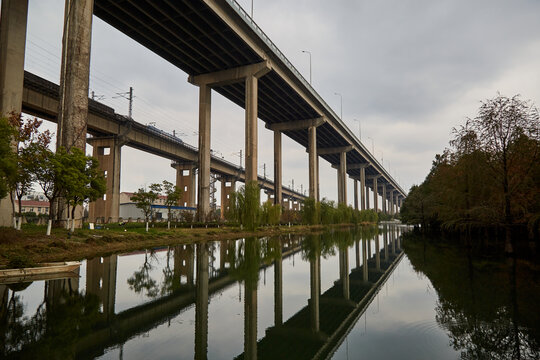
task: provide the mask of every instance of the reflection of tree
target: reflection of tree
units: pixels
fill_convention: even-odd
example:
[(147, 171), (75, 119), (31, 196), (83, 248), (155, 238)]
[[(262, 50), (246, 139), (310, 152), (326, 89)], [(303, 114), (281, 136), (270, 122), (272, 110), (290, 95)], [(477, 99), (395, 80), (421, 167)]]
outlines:
[(150, 271), (153, 269), (152, 262), (155, 258), (155, 254), (152, 250), (149, 257), (148, 252), (149, 251), (145, 251), (145, 258), (144, 262), (138, 271), (135, 271), (131, 277), (127, 281), (130, 289), (134, 291), (138, 294), (143, 293), (148, 297), (153, 298), (157, 297), (160, 289), (156, 280), (153, 279), (150, 275)]
[(99, 298), (93, 295), (83, 295), (77, 292), (64, 292), (57, 294), (53, 306), (44, 300), (38, 307), (35, 313), (30, 316), (24, 314), (24, 305), (21, 297), (13, 291), (11, 295), (0, 324), (0, 330), (2, 334), (1, 357), (44, 359), (49, 358), (72, 358), (75, 351), (75, 343), (79, 337), (90, 332), (100, 319), (99, 304)]
[(408, 237), (405, 247), (405, 251), (415, 270), (424, 273), (430, 280), (439, 297), (436, 309), (436, 320), (448, 333), (451, 345), (461, 353), (461, 359), (540, 359), (540, 342), (538, 304), (538, 279), (533, 276), (527, 268), (518, 266), (515, 260), (508, 264), (477, 258), (454, 247), (442, 246)]

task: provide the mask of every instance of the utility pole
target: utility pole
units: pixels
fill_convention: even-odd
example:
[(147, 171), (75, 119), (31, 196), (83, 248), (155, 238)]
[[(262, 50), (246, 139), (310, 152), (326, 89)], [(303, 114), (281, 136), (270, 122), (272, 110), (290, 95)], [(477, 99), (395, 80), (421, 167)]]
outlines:
[(133, 87), (130, 87), (129, 92), (119, 93), (116, 94), (119, 95), (112, 98), (115, 98), (122, 97), (128, 100), (129, 102), (128, 113), (128, 117), (131, 121), (132, 119), (133, 99), (134, 98), (133, 93)]

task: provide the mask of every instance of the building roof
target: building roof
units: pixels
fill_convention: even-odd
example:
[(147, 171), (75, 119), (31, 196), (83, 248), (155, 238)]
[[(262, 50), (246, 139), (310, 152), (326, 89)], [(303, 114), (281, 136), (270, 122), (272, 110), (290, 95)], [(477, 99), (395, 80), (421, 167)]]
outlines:
[(26, 200), (22, 200), (21, 203), (22, 206), (32, 206), (45, 207), (49, 207), (50, 205), (51, 204), (47, 201)]

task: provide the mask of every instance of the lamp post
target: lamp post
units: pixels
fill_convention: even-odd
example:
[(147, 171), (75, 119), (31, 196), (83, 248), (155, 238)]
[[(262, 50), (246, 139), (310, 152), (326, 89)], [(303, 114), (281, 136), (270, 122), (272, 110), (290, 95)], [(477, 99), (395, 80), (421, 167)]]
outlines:
[(343, 120), (342, 111), (342, 94), (335, 92), (334, 94), (340, 97), (340, 119)]
[(310, 51), (302, 50), (302, 53), (307, 53), (309, 56), (309, 78), (310, 86), (312, 83), (312, 55)]
[(356, 122), (358, 122), (359, 126), (359, 139), (361, 142), (361, 124), (360, 120), (354, 119), (352, 119)]

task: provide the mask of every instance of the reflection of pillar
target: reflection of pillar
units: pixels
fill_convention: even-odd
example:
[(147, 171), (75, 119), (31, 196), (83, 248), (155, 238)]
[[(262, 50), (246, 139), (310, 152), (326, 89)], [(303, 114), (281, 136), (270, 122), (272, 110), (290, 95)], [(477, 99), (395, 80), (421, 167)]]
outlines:
[(384, 256), (386, 263), (389, 259), (388, 242), (388, 231), (386, 225), (383, 230), (383, 234), (384, 252)]
[(356, 240), (355, 245), (356, 268), (359, 268), (360, 266), (360, 249), (359, 240)]
[(342, 283), (343, 289), (343, 297), (348, 300), (350, 297), (349, 274), (349, 266), (348, 249), (343, 249), (345, 250), (340, 250), (339, 258), (340, 266), (340, 275)]
[(320, 297), (320, 255), (317, 253), (310, 261), (310, 288), (311, 294), (309, 303), (310, 307), (311, 319), (311, 325), (312, 331), (316, 333), (320, 331), (319, 301)]
[(192, 163), (173, 163), (171, 166), (177, 170), (176, 179), (176, 185), (182, 192), (182, 196), (180, 197), (179, 204), (181, 206), (191, 207), (195, 207), (195, 192), (196, 188), (195, 175), (195, 170), (196, 166)]
[[(24, 73), (24, 65), (28, 7), (28, 0), (3, 0), (1, 6), (0, 37), (0, 115), (7, 116), (12, 112), (17, 114), (21, 113), (22, 105)], [(0, 226), (10, 226), (12, 223), (12, 218), (11, 203), (9, 197), (0, 200)]]
[(244, 353), (246, 359), (257, 359), (257, 281), (252, 281), (248, 280), (244, 282), (245, 295), (244, 304)]
[(7, 285), (0, 285), (0, 326), (4, 324), (6, 319), (7, 313), (7, 307), (9, 300), (9, 289)]
[(107, 319), (114, 315), (115, 309), (116, 278), (117, 272), (117, 255), (112, 255), (108, 257), (98, 257), (88, 260), (87, 260), (86, 291), (88, 293), (98, 296), (103, 306), (103, 313), (107, 315)]
[(367, 242), (367, 255), (368, 259), (371, 258), (372, 253), (371, 250), (371, 239), (368, 239)]
[(196, 303), (195, 314), (195, 359), (207, 359), (208, 335), (208, 283), (209, 279), (208, 264), (208, 251), (206, 243), (196, 243), (197, 251)]
[(380, 271), (380, 250), (379, 237), (377, 234), (375, 237), (375, 246), (376, 266), (376, 270), (379, 271)]
[(105, 196), (89, 203), (89, 222), (96, 222), (98, 218), (103, 218), (104, 222), (117, 222), (119, 218), (120, 194), (121, 149), (118, 138), (114, 135), (109, 137), (96, 137), (88, 139), (89, 144), (93, 146), (93, 156), (99, 161), (99, 169), (103, 172), (106, 183), (106, 191)]
[(391, 236), (389, 237), (391, 237), (392, 255), (395, 255), (396, 253), (396, 249), (395, 244), (396, 246), (395, 239), (395, 229), (393, 228), (391, 228), (390, 232)]
[(283, 319), (283, 269), (282, 252), (281, 243), (280, 239), (276, 239), (277, 244), (276, 249), (277, 252), (275, 261), (274, 262), (274, 325), (277, 327), (282, 325)]
[(224, 219), (225, 217), (225, 213), (229, 210), (230, 204), (230, 197), (231, 193), (235, 191), (235, 180), (232, 178), (228, 178), (225, 177), (221, 178), (221, 218)]
[(186, 284), (190, 285), (194, 285), (194, 267), (195, 263), (194, 244), (186, 244), (184, 245), (176, 246), (174, 249), (174, 268), (175, 278), (181, 278), (181, 276), (185, 276), (186, 280)]
[(72, 295), (78, 293), (79, 287), (79, 276), (78, 278), (79, 269), (76, 270), (77, 277), (45, 281), (45, 296), (47, 307), (48, 309), (52, 309), (57, 305), (64, 304), (66, 300), (66, 296)]
[(362, 248), (363, 260), (362, 264), (363, 274), (363, 281), (368, 281), (368, 272), (367, 253), (367, 240), (368, 239), (364, 238), (362, 240)]

